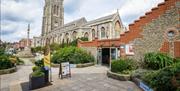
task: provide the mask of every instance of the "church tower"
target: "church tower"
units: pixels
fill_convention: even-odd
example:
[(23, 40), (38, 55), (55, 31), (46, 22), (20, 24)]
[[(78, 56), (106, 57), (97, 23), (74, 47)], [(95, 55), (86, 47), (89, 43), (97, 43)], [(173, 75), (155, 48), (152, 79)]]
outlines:
[(56, 28), (64, 25), (64, 12), (63, 1), (65, 0), (45, 0), (45, 3), (43, 15), (42, 31), (42, 36), (44, 36), (51, 32)]

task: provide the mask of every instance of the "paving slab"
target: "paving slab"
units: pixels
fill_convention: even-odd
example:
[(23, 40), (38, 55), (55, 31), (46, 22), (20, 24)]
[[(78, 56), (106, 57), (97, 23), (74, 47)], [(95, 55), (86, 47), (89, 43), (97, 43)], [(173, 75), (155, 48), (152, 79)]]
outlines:
[[(109, 78), (106, 75), (107, 71), (109, 70), (108, 67), (102, 66), (90, 66), (92, 67), (80, 68), (71, 68), (72, 76), (71, 78), (59, 79), (58, 75), (59, 71), (59, 68), (52, 68), (52, 81), (53, 79), (52, 85), (31, 91), (141, 91), (133, 82), (129, 81), (120, 81)], [(22, 59), (25, 61), (25, 65), (22, 66), (18, 66), (18, 71), (14, 73), (10, 74), (2, 75), (0, 77), (0, 91), (29, 91), (29, 82), (28, 84), (29, 79), (29, 75), (32, 71), (32, 67), (33, 65), (29, 59)]]

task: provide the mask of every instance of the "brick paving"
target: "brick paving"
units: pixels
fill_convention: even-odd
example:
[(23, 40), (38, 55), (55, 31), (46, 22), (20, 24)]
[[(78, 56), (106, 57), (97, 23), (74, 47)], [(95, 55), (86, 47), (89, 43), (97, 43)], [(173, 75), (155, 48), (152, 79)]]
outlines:
[[(73, 68), (72, 71), (72, 76), (71, 78), (59, 79), (57, 74), (59, 69), (57, 68), (52, 68), (53, 77), (52, 75), (53, 80), (52, 85), (38, 89), (32, 91), (141, 91), (133, 82), (127, 81), (120, 81), (109, 78), (106, 75), (106, 73), (108, 69), (107, 67), (99, 66), (90, 66), (92, 67), (80, 68)], [(29, 62), (25, 62), (26, 64), (26, 65), (18, 67), (18, 71), (14, 73), (10, 74), (2, 75), (0, 77), (1, 78), (0, 81), (1, 82), (0, 87), (0, 91), (29, 91), (28, 87), (29, 75), (32, 71), (32, 64)], [(26, 59), (25, 59), (25, 61), (29, 61)]]

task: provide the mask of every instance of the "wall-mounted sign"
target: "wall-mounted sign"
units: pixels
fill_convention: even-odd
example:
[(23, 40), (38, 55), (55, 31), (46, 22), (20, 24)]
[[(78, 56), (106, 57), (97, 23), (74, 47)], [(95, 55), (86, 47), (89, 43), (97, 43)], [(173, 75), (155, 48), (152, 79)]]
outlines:
[(70, 64), (69, 62), (63, 62), (61, 63), (60, 64), (59, 73), (59, 77), (61, 77), (61, 79), (65, 77), (71, 77), (71, 73)]
[(125, 47), (125, 51), (126, 55), (134, 55), (133, 45), (131, 44), (126, 44)]

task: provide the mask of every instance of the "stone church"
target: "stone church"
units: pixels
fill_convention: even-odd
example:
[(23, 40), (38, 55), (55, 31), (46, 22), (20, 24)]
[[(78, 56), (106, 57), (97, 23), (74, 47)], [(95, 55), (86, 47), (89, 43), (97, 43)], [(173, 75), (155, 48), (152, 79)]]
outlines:
[(40, 46), (45, 46), (47, 40), (50, 41), (51, 45), (53, 43), (63, 44), (61, 43), (68, 43), (78, 38), (85, 37), (87, 37), (89, 41), (93, 40), (96, 38), (100, 39), (98, 40), (108, 39), (119, 38), (120, 36), (119, 34), (125, 30), (122, 23), (118, 12), (115, 13), (107, 16), (96, 19), (91, 21), (87, 21), (85, 17), (78, 19), (66, 24), (64, 24), (64, 13), (63, 0), (45, 0), (44, 12), (43, 17), (42, 29), (42, 33), (41, 37), (34, 37), (34, 41), (36, 45), (37, 46), (42, 45)]

